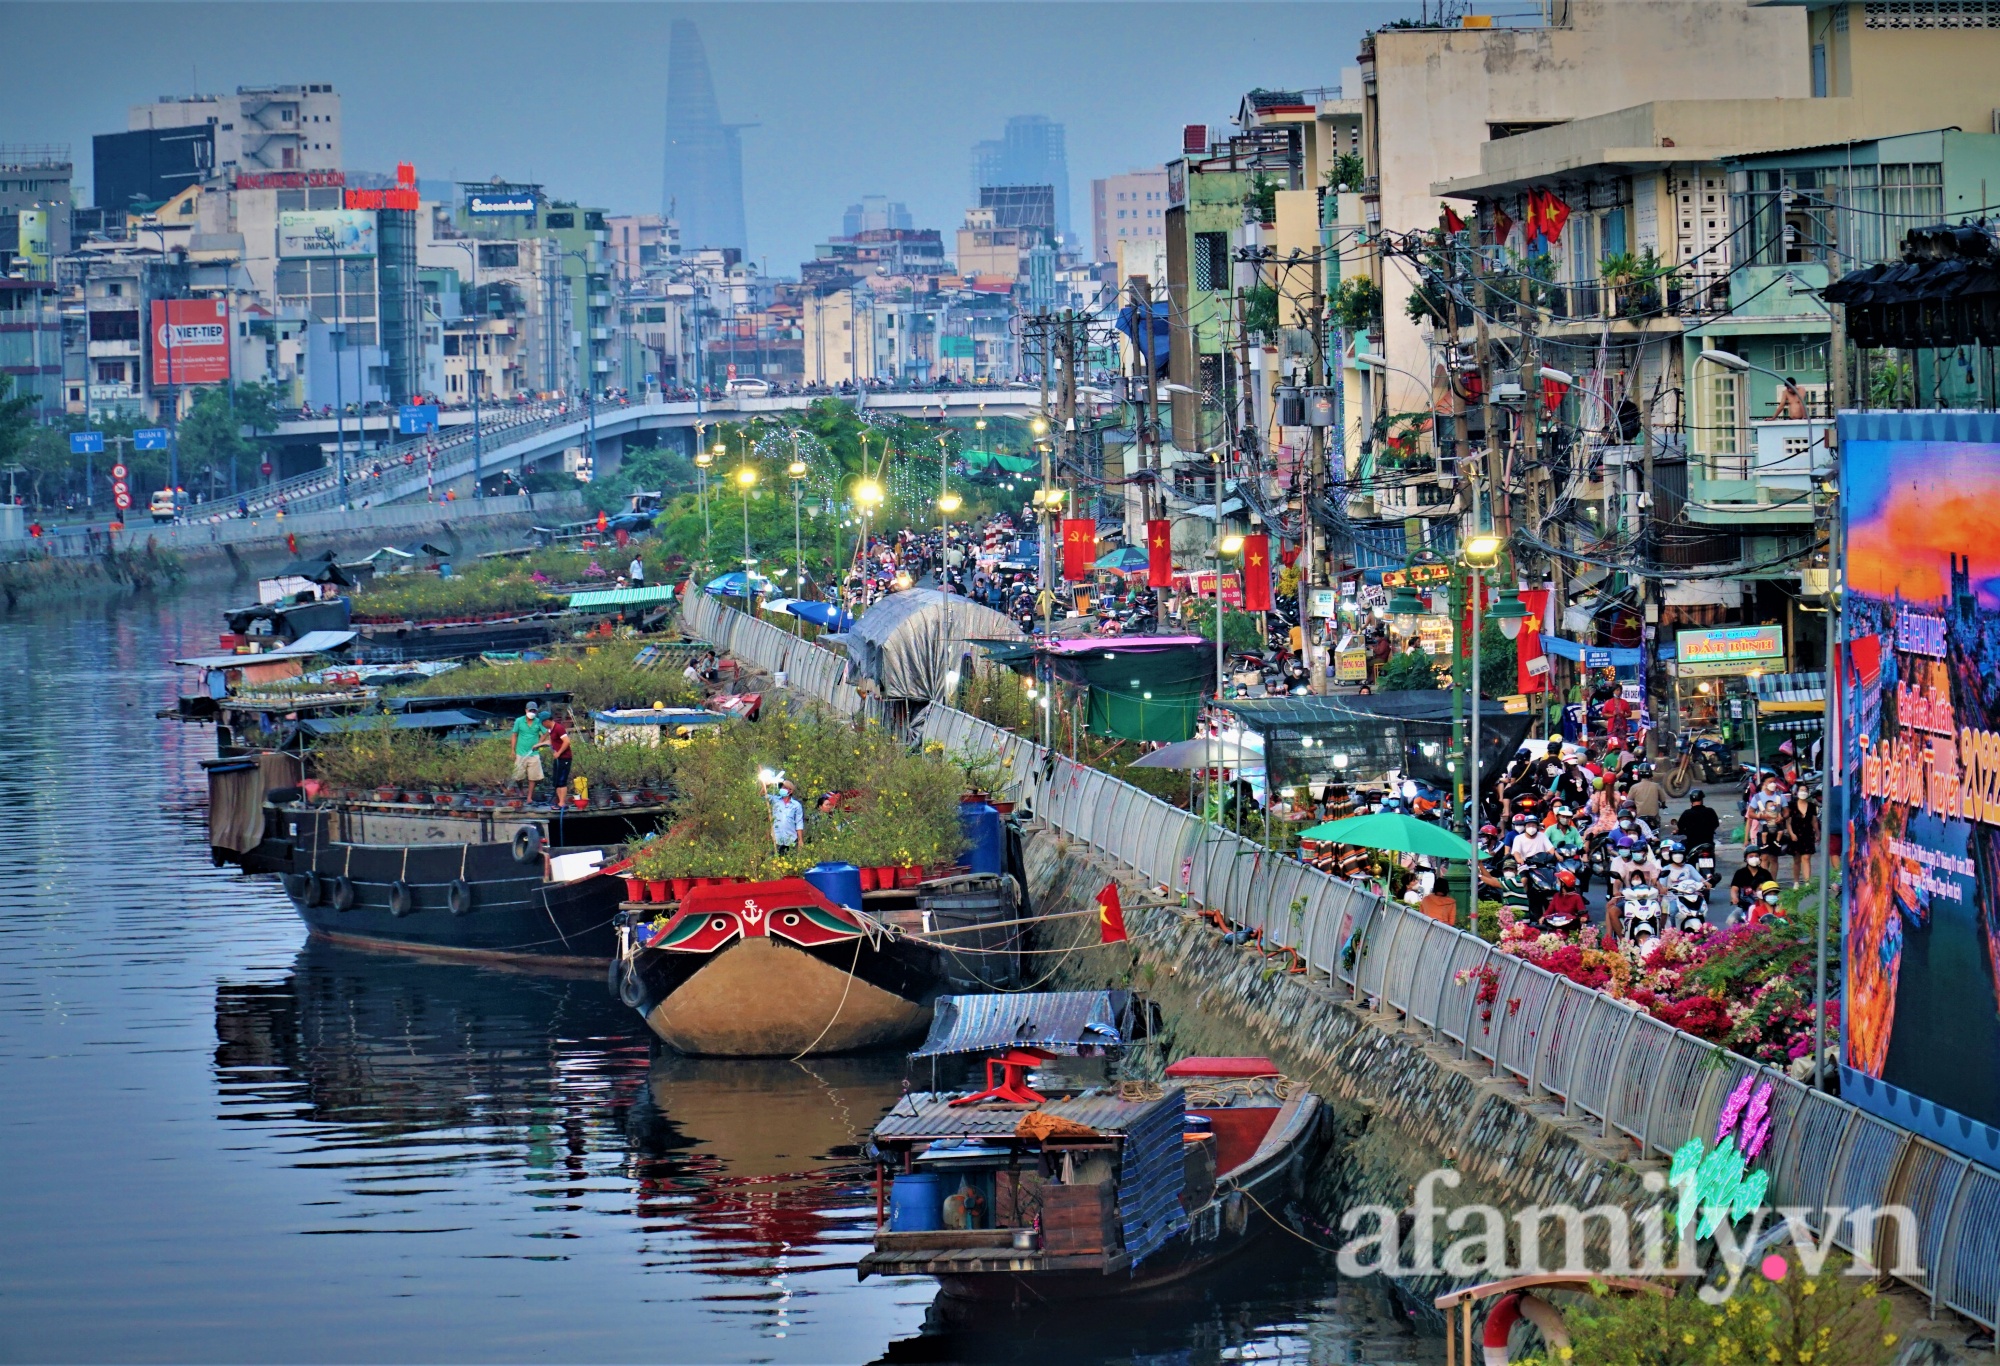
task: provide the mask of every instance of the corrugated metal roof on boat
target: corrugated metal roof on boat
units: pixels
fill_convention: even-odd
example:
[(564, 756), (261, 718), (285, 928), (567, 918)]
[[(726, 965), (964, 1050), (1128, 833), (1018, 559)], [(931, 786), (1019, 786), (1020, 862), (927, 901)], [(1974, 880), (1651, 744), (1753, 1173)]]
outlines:
[(1130, 994), (1121, 990), (1078, 991), (945, 996), (938, 999), (929, 1035), (911, 1057), (924, 1057), (1009, 1048), (1018, 1046), (1069, 1049), (1085, 1045), (1108, 1047), (1125, 1043)]
[(1152, 1101), (1135, 1102), (1120, 1100), (1114, 1095), (1085, 1095), (1052, 1099), (1039, 1106), (1007, 1105), (949, 1106), (949, 1094), (914, 1092), (904, 1097), (876, 1127), (874, 1134), (878, 1140), (950, 1137), (1011, 1137), (1021, 1117), (1037, 1110), (1090, 1127), (1108, 1135), (1122, 1135), (1158, 1108), (1170, 1105), (1178, 1123), (1183, 1109), (1182, 1094), (1177, 1088)]

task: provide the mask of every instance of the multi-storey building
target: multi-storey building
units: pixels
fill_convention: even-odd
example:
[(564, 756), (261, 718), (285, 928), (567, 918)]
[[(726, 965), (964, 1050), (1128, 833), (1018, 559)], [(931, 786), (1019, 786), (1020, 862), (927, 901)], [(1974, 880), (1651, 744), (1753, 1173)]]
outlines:
[[(212, 171), (223, 173), (342, 168), (341, 98), (329, 83), (238, 87), (234, 94), (163, 96), (151, 104), (130, 106), (127, 131), (140, 132), (207, 128), (212, 136)], [(97, 203), (109, 204), (102, 185), (98, 186)]]
[(1120, 242), (1164, 239), (1167, 202), (1167, 174), (1164, 165), (1092, 181), (1093, 259), (1102, 262), (1114, 260)]

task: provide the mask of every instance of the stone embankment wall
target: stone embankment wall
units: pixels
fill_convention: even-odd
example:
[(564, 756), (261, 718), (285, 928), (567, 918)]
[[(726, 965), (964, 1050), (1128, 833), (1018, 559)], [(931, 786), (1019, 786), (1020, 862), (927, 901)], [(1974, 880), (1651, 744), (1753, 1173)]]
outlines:
[[(1462, 1178), (1459, 1187), (1435, 1192), (1439, 1205), (1490, 1204), (1510, 1214), (1528, 1205), (1617, 1205), (1633, 1212), (1661, 1198), (1645, 1191), (1644, 1176), (1665, 1164), (1637, 1161), (1636, 1145), (1621, 1137), (1605, 1140), (1598, 1124), (1564, 1117), (1561, 1101), (1532, 1099), (1517, 1081), (1492, 1077), (1490, 1063), (1462, 1058), (1387, 1012), (1349, 1001), (1345, 990), (1290, 970), (1289, 955), (1269, 956), (1255, 943), (1233, 942), (1210, 922), (1099, 860), (1088, 848), (1043, 829), (1026, 841), (1030, 891), (1038, 914), (1087, 909), (1107, 880), (1119, 880), (1130, 945), (1100, 946), (1097, 920), (1085, 915), (1041, 926), (1041, 948), (1074, 951), (1045, 957), (1046, 989), (1130, 987), (1157, 1003), (1164, 1017), (1163, 1046), (1147, 1051), (1155, 1065), (1186, 1055), (1269, 1055), (1286, 1074), (1311, 1086), (1330, 1105), (1335, 1125), (1309, 1194), (1321, 1228), (1309, 1231), (1314, 1241), (1332, 1248), (1340, 1211), (1371, 1203), (1406, 1210), (1426, 1172), (1449, 1167)], [(1896, 1294), (1897, 1319), (1911, 1345), (1901, 1362), (1960, 1361), (1939, 1344), (1961, 1340), (1969, 1325), (1926, 1321), (1926, 1307), (1915, 1296)], [(1416, 1317), (1438, 1321), (1429, 1301), (1446, 1286), (1428, 1278), (1402, 1278), (1396, 1287)], [(1604, 1248), (1594, 1220), (1589, 1247), (1593, 1260)], [(1439, 1220), (1435, 1230), (1440, 1253), (1452, 1238)]]

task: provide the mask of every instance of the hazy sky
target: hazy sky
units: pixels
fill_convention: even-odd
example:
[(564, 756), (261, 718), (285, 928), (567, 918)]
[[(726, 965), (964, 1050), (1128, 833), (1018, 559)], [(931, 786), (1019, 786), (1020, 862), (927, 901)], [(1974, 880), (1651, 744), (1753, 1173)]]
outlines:
[(255, 84), (331, 81), (342, 95), (347, 168), (386, 171), (409, 159), (424, 178), (539, 180), (555, 195), (630, 213), (660, 210), (668, 25), (678, 15), (696, 20), (706, 41), (725, 121), (746, 123), (744, 176), (751, 252), (785, 275), (839, 227), (842, 208), (867, 192), (907, 201), (919, 226), (955, 229), (967, 203), (972, 143), (998, 135), (1008, 115), (1040, 112), (1067, 124), (1073, 226), (1089, 240), (1089, 179), (1171, 158), (1183, 123), (1225, 124), (1248, 88), (1338, 85), (1365, 28), (1416, 7), (1357, 3), (739, 3), (719, 5), (451, 3), (447, 4), (0, 4), (0, 26), (13, 57), (0, 84), (0, 143), (70, 143), (81, 202), (88, 203), (90, 136), (126, 128), (126, 106), (161, 96)]

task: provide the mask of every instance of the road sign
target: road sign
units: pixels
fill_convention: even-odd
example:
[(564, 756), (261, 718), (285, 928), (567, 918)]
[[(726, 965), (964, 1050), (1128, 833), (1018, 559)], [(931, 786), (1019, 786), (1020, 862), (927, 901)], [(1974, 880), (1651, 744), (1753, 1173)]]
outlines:
[(114, 503), (121, 511), (129, 509), (132, 505), (132, 501), (129, 494), (120, 492), (114, 495)]
[(1612, 652), (1608, 649), (1586, 648), (1582, 649), (1582, 664), (1587, 669), (1613, 668)]
[(111, 470), (111, 475), (114, 480), (122, 481), (128, 478), (128, 470), (125, 464), (121, 461), (113, 466)]
[(69, 441), (72, 454), (87, 454), (102, 453), (105, 449), (103, 432), (90, 430), (74, 432), (69, 435)]
[(151, 428), (149, 429), (136, 429), (133, 433), (134, 446), (138, 450), (165, 450), (169, 449), (170, 433), (167, 428)]
[(125, 496), (129, 495), (129, 484), (123, 479), (113, 480), (113, 490), (114, 496)]
[(274, 472), (274, 465), (269, 461), (265, 461), (260, 464), (260, 472), (263, 476), (268, 477)]
[(398, 432), (403, 435), (417, 435), (436, 431), (438, 427), (438, 410), (435, 406), (414, 404), (398, 407)]

